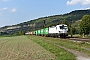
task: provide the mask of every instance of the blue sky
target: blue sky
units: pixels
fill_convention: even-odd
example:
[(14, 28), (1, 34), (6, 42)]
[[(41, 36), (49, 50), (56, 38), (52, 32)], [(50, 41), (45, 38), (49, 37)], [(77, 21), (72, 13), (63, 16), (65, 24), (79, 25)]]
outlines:
[(67, 13), (73, 11), (73, 10), (88, 9), (90, 8), (90, 0), (0, 0), (0, 27), (8, 25), (12, 25), (24, 22), (35, 19), (42, 17), (54, 15), (57, 15)]

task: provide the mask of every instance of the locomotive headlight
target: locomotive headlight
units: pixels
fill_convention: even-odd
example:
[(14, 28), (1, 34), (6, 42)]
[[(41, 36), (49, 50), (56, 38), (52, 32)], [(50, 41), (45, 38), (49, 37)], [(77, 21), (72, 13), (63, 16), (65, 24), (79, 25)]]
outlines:
[(64, 31), (59, 31), (59, 33), (62, 33)]

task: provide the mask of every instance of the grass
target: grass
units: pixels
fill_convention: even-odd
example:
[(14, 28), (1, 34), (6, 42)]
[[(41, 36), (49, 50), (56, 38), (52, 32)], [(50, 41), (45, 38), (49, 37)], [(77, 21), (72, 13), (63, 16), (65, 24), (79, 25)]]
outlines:
[(71, 53), (61, 48), (56, 46), (55, 44), (71, 49), (84, 52), (88, 54), (89, 56), (90, 54), (90, 41), (89, 43), (81, 42), (74, 42), (69, 40), (57, 38), (44, 37), (38, 36), (33, 36), (27, 35), (29, 36), (20, 36), (4, 37), (0, 37), (0, 60), (8, 60), (6, 59), (11, 60), (76, 60), (75, 55), (74, 55)]
[[(80, 51), (83, 52), (90, 56), (90, 42), (86, 43), (86, 42), (74, 42), (74, 41), (71, 41), (66, 39), (60, 39), (60, 38), (41, 37), (41, 36), (29, 36), (30, 39), (34, 40), (36, 42), (45, 48), (44, 48), (48, 50), (49, 48), (51, 48), (52, 50), (54, 48), (56, 49), (54, 46), (56, 44), (60, 45), (59, 45), (67, 48), (72, 49), (77, 51)], [(48, 47), (48, 44), (51, 44), (53, 48), (50, 47)], [(44, 47), (43, 45), (46, 45), (47, 47)], [(57, 54), (55, 54), (55, 52), (54, 53), (55, 55), (57, 56)], [(60, 50), (58, 51), (59, 54)], [(61, 51), (64, 51), (64, 50), (61, 50)], [(63, 56), (65, 56), (64, 54)], [(58, 50), (58, 47), (57, 50)], [(70, 55), (68, 56), (69, 57)], [(39, 42), (39, 41), (41, 41)], [(46, 43), (46, 44), (45, 43)], [(50, 50), (49, 50), (50, 51)], [(55, 51), (55, 50), (54, 51)], [(52, 52), (52, 51), (51, 52)], [(70, 53), (69, 53), (70, 54)], [(73, 55), (72, 55), (73, 56)], [(66, 57), (67, 58), (67, 57)]]
[[(76, 35), (73, 35), (73, 37), (82, 38), (84, 37), (78, 34), (74, 34)], [(87, 36), (86, 34), (84, 38), (90, 38), (90, 34)], [(71, 37), (71, 35), (67, 35), (70, 37)]]
[(56, 38), (52, 38), (48, 37), (49, 38), (45, 37), (39, 37), (41, 36), (37, 37), (35, 35), (36, 39), (41, 40), (43, 40), (43, 42), (52, 43), (53, 44), (57, 44), (64, 47), (75, 50), (83, 52), (89, 55), (90, 57), (90, 42), (87, 43), (83, 42), (75, 42), (65, 39)]
[(54, 54), (46, 50), (39, 45), (34, 42), (26, 37), (27, 36), (16, 36), (12, 37), (1, 37), (0, 40), (0, 60), (55, 60), (56, 58)]
[(75, 57), (76, 56), (71, 53), (65, 50), (54, 45), (54, 41), (53, 43), (52, 38), (43, 37), (33, 36), (28, 36), (28, 38), (39, 44), (47, 50), (51, 52), (52, 53), (54, 53), (57, 58), (55, 59), (58, 60), (76, 60)]

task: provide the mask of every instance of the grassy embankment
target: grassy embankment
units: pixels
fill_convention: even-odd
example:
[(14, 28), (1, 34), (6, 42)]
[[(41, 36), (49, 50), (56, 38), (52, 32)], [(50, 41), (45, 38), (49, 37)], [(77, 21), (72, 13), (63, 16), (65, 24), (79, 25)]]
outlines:
[(56, 60), (56, 59), (55, 55), (41, 47), (41, 46), (32, 41), (26, 37), (24, 36), (14, 36), (12, 37), (0, 37), (0, 60)]
[[(69, 40), (57, 38), (44, 37), (38, 36), (28, 36), (28, 37), (42, 46), (49, 51), (50, 51), (60, 58), (62, 59), (65, 58), (67, 59), (71, 57), (72, 56), (71, 60), (72, 59), (75, 59), (73, 57), (75, 56), (69, 53), (67, 55), (67, 52), (65, 50), (61, 49), (60, 49), (54, 45), (56, 44), (64, 47), (78, 51), (80, 51), (86, 53), (88, 55), (90, 55), (90, 42), (87, 43), (83, 42), (74, 42)], [(59, 50), (59, 51), (58, 52), (58, 50)], [(65, 55), (64, 56), (64, 54), (65, 54)]]
[(50, 38), (37, 36), (30, 36), (29, 34), (28, 38), (39, 44), (47, 50), (51, 52), (52, 53), (54, 53), (57, 58), (55, 59), (58, 60), (76, 60), (75, 57), (76, 56), (71, 53), (65, 50), (54, 45), (54, 43), (55, 43), (53, 39), (55, 38)]

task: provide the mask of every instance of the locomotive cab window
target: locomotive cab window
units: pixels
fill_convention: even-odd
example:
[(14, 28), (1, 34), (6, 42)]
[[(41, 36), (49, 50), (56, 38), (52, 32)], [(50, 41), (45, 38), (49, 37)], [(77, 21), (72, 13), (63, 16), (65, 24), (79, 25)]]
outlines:
[(67, 29), (67, 26), (62, 25), (61, 27), (60, 25), (60, 29)]

